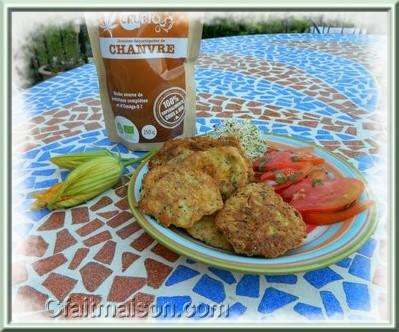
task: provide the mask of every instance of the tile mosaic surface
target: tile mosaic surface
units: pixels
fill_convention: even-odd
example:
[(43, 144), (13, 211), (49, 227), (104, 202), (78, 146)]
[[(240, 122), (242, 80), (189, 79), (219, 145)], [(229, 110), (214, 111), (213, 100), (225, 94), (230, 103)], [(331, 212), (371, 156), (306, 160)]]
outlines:
[[(353, 255), (331, 266), (311, 272), (280, 276), (254, 275), (229, 272), (189, 260), (172, 252), (155, 241), (142, 230), (129, 212), (126, 184), (121, 183), (104, 195), (78, 207), (64, 211), (29, 211), (33, 194), (67, 177), (67, 171), (57, 168), (48, 161), (50, 157), (66, 153), (91, 150), (100, 147), (120, 152), (124, 156), (140, 155), (122, 145), (110, 142), (105, 131), (98, 92), (98, 84), (94, 66), (89, 64), (65, 73), (25, 91), (23, 108), (16, 100), (13, 106), (13, 152), (12, 168), (13, 202), (12, 238), (13, 254), (13, 320), (50, 319), (44, 305), (50, 297), (65, 304), (62, 314), (55, 319), (74, 318), (71, 303), (91, 302), (95, 311), (98, 304), (111, 303), (125, 310), (133, 308), (145, 316), (152, 304), (157, 308), (171, 305), (176, 312), (150, 319), (167, 319), (177, 315), (183, 316), (186, 305), (195, 304), (195, 310), (189, 318), (193, 320), (203, 320), (220, 302), (227, 306), (218, 319), (285, 320), (383, 320), (387, 318), (387, 264), (386, 187), (377, 185), (380, 223), (374, 236)], [(384, 61), (381, 51), (387, 42), (378, 36), (344, 35), (291, 34), (234, 37), (204, 40), (196, 69), (197, 97), (197, 129), (199, 133), (207, 132), (226, 118), (235, 117), (252, 120), (262, 131), (287, 135), (311, 141), (345, 157), (366, 176), (370, 184), (381, 183), (381, 174), (386, 174), (385, 162), (386, 125), (380, 118), (385, 111), (378, 88), (384, 84), (378, 71), (373, 69), (375, 61)], [(125, 318), (121, 310), (115, 317)]]

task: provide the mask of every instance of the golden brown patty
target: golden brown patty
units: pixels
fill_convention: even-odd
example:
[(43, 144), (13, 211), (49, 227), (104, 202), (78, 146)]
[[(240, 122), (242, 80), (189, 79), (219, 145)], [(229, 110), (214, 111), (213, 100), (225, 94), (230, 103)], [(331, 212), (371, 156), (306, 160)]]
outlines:
[(187, 231), (191, 236), (204, 242), (214, 247), (224, 249), (229, 251), (233, 251), (232, 247), (221, 232), (217, 228), (214, 221), (215, 216), (214, 215), (210, 216), (205, 216), (200, 220), (195, 223), (192, 227), (187, 229)]
[[(198, 151), (192, 153), (183, 159), (175, 161), (175, 159), (170, 160), (168, 163), (176, 163), (204, 171), (214, 179), (220, 190), (223, 198), (225, 199), (231, 196), (234, 191), (250, 182), (250, 176), (247, 164), (245, 160), (241, 155), (239, 151), (236, 147), (228, 146), (213, 147), (205, 151)], [(181, 158), (180, 156), (176, 158)]]
[(202, 171), (180, 165), (172, 165), (172, 164), (154, 168), (144, 176), (142, 186), (141, 199), (138, 206), (145, 212), (155, 217), (162, 225), (166, 226), (173, 225), (184, 228), (192, 227), (193, 224), (204, 216), (212, 214), (223, 207), (223, 201), (219, 190), (213, 179), (208, 175)]
[(233, 137), (228, 137), (214, 138), (207, 136), (198, 136), (189, 138), (176, 139), (165, 142), (161, 149), (152, 157), (149, 163), (149, 168), (151, 168), (165, 164), (171, 160), (178, 161), (184, 160), (187, 156), (196, 151), (205, 151), (214, 147), (229, 146), (237, 148), (240, 154), (247, 164), (248, 170), (248, 175), (251, 179), (253, 177), (252, 164), (250, 160), (241, 146), (239, 140)]
[(215, 223), (233, 247), (235, 252), (252, 256), (277, 257), (282, 255), (287, 251), (295, 248), (301, 245), (303, 240), (306, 236), (306, 226), (299, 212), (282, 200), (280, 196), (274, 192), (273, 188), (261, 183), (252, 183), (237, 190), (225, 203), (225, 207), (216, 214)]

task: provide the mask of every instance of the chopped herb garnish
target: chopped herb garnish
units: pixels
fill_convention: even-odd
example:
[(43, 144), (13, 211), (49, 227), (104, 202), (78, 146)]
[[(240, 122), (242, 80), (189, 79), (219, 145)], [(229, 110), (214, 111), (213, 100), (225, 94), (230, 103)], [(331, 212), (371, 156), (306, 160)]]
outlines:
[(279, 172), (275, 174), (275, 181), (279, 184), (285, 183), (287, 181), (287, 177), (284, 173), (280, 172)]
[(258, 169), (260, 172), (264, 172), (265, 165), (269, 162), (269, 159), (265, 157), (266, 158), (262, 158), (260, 163), (259, 164)]
[(321, 179), (316, 179), (312, 180), (312, 187), (315, 187), (319, 185), (323, 184), (323, 180)]
[(295, 162), (295, 161), (299, 161), (300, 159), (300, 157), (298, 156), (293, 156), (292, 155), (291, 160)]
[(288, 176), (288, 180), (292, 182), (295, 182), (298, 178), (299, 174), (297, 173), (293, 173), (295, 174), (291, 174)]

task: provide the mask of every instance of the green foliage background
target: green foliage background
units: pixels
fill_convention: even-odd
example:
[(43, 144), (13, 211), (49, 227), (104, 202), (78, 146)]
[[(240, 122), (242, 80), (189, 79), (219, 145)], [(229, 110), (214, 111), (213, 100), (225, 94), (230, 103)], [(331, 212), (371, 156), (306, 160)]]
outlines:
[[(43, 66), (50, 71), (54, 73), (68, 70), (86, 63), (92, 56), (87, 30), (84, 24), (77, 24), (72, 23), (59, 26), (50, 25), (48, 26), (42, 26), (33, 33), (26, 48), (26, 52), (25, 56), (27, 65), (24, 71), (24, 75), (28, 77), (26, 87), (36, 84), (43, 79), (39, 72), (39, 68)], [(285, 18), (271, 18), (264, 21), (243, 19), (235, 19), (231, 17), (218, 17), (205, 24), (203, 28), (203, 39), (230, 36), (258, 34), (289, 33), (304, 33), (309, 31), (313, 24), (310, 19), (289, 17)], [(318, 25), (345, 26), (354, 26), (349, 23), (336, 21), (324, 22), (322, 17), (313, 21)]]
[(220, 37), (242, 35), (261, 34), (284, 33), (303, 33), (308, 31), (312, 25), (311, 20), (290, 18), (282, 19), (277, 18), (275, 19), (271, 19), (264, 21), (234, 20), (230, 18), (216, 18), (212, 21), (204, 25), (203, 30), (203, 39)]

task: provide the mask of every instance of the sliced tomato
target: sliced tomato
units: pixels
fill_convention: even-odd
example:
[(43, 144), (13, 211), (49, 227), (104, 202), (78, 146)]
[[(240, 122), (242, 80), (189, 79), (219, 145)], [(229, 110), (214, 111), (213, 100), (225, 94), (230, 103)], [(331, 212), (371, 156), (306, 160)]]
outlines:
[(282, 197), (284, 201), (289, 202), (293, 199), (296, 194), (297, 198), (300, 198), (300, 194), (301, 195), (305, 196), (307, 191), (311, 190), (312, 186), (312, 180), (307, 178), (305, 178), (281, 191), (279, 193)]
[(323, 158), (317, 157), (310, 154), (303, 154), (298, 156), (298, 161), (301, 162), (309, 161), (310, 162), (314, 165), (320, 165), (325, 163), (323, 162), (325, 162)]
[[(338, 211), (351, 204), (358, 199), (364, 189), (364, 185), (360, 180), (349, 178), (338, 178), (325, 181), (317, 185), (311, 184), (313, 185), (306, 184), (298, 195), (294, 194), (290, 203), (294, 207), (301, 213), (308, 212), (315, 212)], [(286, 192), (286, 197), (289, 196)]]
[(275, 173), (271, 171), (267, 171), (269, 172), (263, 173), (261, 174), (259, 178), (259, 179), (261, 182), (265, 182), (267, 180), (273, 180), (275, 177)]
[(319, 180), (324, 181), (329, 179), (328, 176), (328, 172), (323, 168), (314, 168), (309, 173), (307, 177), (308, 178), (312, 180)]
[(276, 191), (281, 190), (299, 181), (305, 177), (309, 173), (313, 167), (311, 163), (297, 163), (296, 167), (285, 168), (273, 171), (269, 171), (264, 173), (257, 177), (261, 182), (266, 182), (273, 181), (273, 185)]
[(312, 212), (302, 213), (302, 217), (306, 223), (316, 225), (326, 225), (335, 223), (346, 220), (353, 217), (372, 206), (375, 203), (372, 201), (367, 201), (362, 203), (358, 203), (346, 209), (340, 211), (330, 212), (317, 212), (319, 213)]
[(284, 168), (301, 168), (301, 163), (308, 162), (312, 163), (314, 165), (319, 165), (324, 163), (324, 159), (313, 155), (308, 152), (302, 152), (299, 150), (284, 150), (282, 151), (270, 151), (265, 154), (262, 158), (260, 158), (253, 163), (253, 167), (255, 171), (262, 172), (277, 170), (280, 170)]
[(252, 163), (253, 170), (256, 172), (261, 172), (261, 173), (265, 172), (265, 167), (269, 160), (268, 157), (265, 156), (256, 160)]
[(287, 181), (283, 183), (278, 183), (274, 188), (277, 193), (279, 193), (286, 188), (288, 188), (294, 184), (295, 184), (303, 180), (312, 169), (313, 165), (310, 163), (300, 163), (302, 164), (302, 168), (298, 169), (286, 169), (285, 173), (287, 178)]
[(285, 189), (280, 191), (279, 193), (286, 202), (290, 202), (294, 197), (297, 198), (304, 197), (306, 192), (310, 190), (313, 187), (323, 184), (323, 182), (329, 180), (328, 173), (324, 168), (312, 168), (305, 178), (298, 182), (291, 185)]

